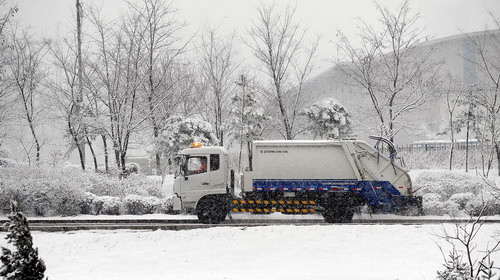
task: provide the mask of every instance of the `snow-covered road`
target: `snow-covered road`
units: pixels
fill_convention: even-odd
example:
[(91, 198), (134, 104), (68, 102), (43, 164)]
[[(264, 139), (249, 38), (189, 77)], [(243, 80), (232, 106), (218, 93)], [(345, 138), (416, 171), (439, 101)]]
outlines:
[[(33, 232), (34, 241), (47, 265), (46, 275), (52, 280), (65, 279), (212, 279), (419, 279), (435, 279), (437, 269), (442, 269), (443, 258), (436, 242), (448, 247), (444, 241), (433, 235), (442, 231), (442, 225), (332, 225), (300, 226), (285, 225), (277, 226), (238, 228), (215, 228), (180, 231), (82, 231), (59, 233)], [(484, 247), (498, 228), (498, 224), (485, 224), (476, 241), (480, 248)], [(5, 246), (5, 231), (0, 236), (0, 245)], [(500, 251), (492, 259), (500, 262)]]

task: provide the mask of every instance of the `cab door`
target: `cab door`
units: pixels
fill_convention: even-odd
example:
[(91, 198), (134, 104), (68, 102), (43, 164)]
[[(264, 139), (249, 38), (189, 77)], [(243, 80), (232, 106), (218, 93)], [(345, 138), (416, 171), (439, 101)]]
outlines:
[(209, 159), (209, 155), (190, 155), (186, 157), (183, 171), (184, 179), (181, 179), (181, 190), (183, 203), (188, 204), (184, 206), (193, 207), (194, 205), (199, 199), (202, 196), (206, 193), (210, 186), (210, 178), (208, 170)]
[(225, 154), (210, 154), (209, 156), (210, 170), (209, 174), (210, 180), (210, 189), (212, 194), (219, 193), (226, 193), (227, 169), (227, 163)]

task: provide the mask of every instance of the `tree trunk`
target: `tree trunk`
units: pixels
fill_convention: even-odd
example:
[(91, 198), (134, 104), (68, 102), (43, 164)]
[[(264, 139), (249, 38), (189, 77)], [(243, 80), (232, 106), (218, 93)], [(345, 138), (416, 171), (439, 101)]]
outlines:
[(104, 154), (105, 168), (105, 172), (108, 173), (109, 173), (109, 157), (107, 145), (106, 135), (102, 134), (101, 137), (103, 144)]
[(121, 168), (122, 171), (125, 171), (126, 165), (125, 166), (126, 160), (126, 151), (122, 151), (120, 154)]
[(77, 148), (79, 155), (80, 158), (80, 162), (82, 170), (85, 170), (85, 163), (84, 152), (82, 150), (82, 146), (79, 144), (77, 144)]
[(239, 155), (238, 158), (238, 173), (242, 172), (241, 171), (241, 167), (242, 155), (243, 144), (243, 141), (240, 137)]
[[(160, 152), (159, 154), (156, 150), (155, 153), (156, 171), (158, 176), (162, 174), (161, 161)], [(153, 132), (155, 141), (157, 138), (158, 140), (159, 134), (159, 130), (158, 125), (154, 124), (153, 125)]]
[(74, 142), (79, 154), (80, 162), (82, 170), (85, 170), (85, 155), (83, 150), (82, 152), (82, 146), (78, 139), (78, 138), (74, 130), (70, 119), (72, 117), (70, 116), (67, 123), (69, 132)]
[(454, 151), (454, 135), (453, 118), (453, 114), (450, 113), (450, 126), (451, 144), (450, 152), (449, 163), (449, 170), (452, 170), (453, 155)]
[(82, 9), (81, 5), (80, 0), (76, 0), (77, 20), (77, 52), (78, 74), (78, 91), (77, 102), (79, 103), (83, 102), (83, 77), (82, 79), (83, 74), (83, 70), (82, 53), (81, 49), (82, 41), (81, 37), (82, 33)]
[(470, 124), (471, 108), (470, 104), (469, 107), (467, 115), (466, 133), (466, 156), (465, 167), (467, 173), (468, 171), (469, 151), (469, 140)]
[(248, 156), (249, 160), (249, 166), (250, 170), (253, 170), (252, 162), (252, 158), (251, 143), (249, 140), (247, 143)]
[(41, 146), (38, 139), (37, 135), (36, 135), (34, 127), (33, 122), (29, 117), (28, 119), (30, 130), (34, 140), (36, 149), (36, 158), (37, 166), (40, 162), (40, 154)]
[(93, 147), (92, 143), (89, 137), (88, 136), (86, 137), (88, 145), (92, 155), (94, 164), (95, 172), (98, 172), (98, 165), (96, 155), (94, 150)]
[(500, 176), (500, 146), (498, 142), (495, 142), (495, 146), (497, 161), (497, 168), (499, 176)]
[(118, 145), (115, 142), (114, 144), (114, 149), (116, 165), (117, 169), (120, 170), (122, 169), (120, 157), (120, 153)]

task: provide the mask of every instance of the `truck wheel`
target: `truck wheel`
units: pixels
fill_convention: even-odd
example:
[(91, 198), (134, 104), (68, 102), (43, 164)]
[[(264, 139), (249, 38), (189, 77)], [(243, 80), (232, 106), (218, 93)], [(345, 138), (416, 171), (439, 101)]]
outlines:
[(354, 209), (350, 207), (345, 207), (339, 206), (331, 205), (327, 207), (326, 207), (322, 214), (324, 218), (327, 223), (350, 223), (352, 220), (354, 213)]
[(196, 208), (196, 213), (200, 222), (204, 224), (218, 224), (224, 221), (228, 212), (227, 207), (224, 202), (224, 200), (217, 197), (206, 197), (201, 200), (198, 204)]

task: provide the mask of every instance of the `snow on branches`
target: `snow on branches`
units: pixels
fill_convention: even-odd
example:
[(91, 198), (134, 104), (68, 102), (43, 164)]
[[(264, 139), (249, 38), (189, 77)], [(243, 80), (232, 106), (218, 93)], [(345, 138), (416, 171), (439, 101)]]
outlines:
[(271, 118), (266, 116), (263, 109), (259, 105), (255, 95), (256, 93), (253, 87), (249, 86), (244, 76), (242, 76), (242, 80), (239, 84), (242, 90), (235, 93), (232, 97), (230, 115), (226, 125), (226, 129), (228, 133), (234, 140), (238, 140), (248, 142), (259, 139), (263, 131), (265, 122)]
[(157, 143), (157, 150), (168, 155), (175, 155), (180, 150), (189, 146), (193, 142), (201, 142), (206, 145), (218, 145), (218, 140), (214, 132), (213, 126), (209, 122), (194, 118), (187, 118), (179, 116), (168, 118), (162, 130)]
[(315, 103), (309, 107), (303, 110), (303, 114), (307, 117), (310, 124), (309, 127), (310, 132), (317, 138), (341, 138), (346, 136), (350, 133), (351, 129), (350, 115), (344, 107), (335, 98), (326, 98)]
[(2, 254), (0, 258), (2, 265), (0, 268), (0, 278), (7, 280), (16, 280), (20, 279), (27, 280), (36, 280), (43, 279), (46, 267), (42, 259), (38, 255), (38, 250), (33, 247), (33, 242), (26, 216), (21, 212), (18, 211), (16, 203), (12, 201), (12, 213), (8, 216), (9, 220), (6, 224), (9, 232), (6, 238), (8, 243), (12, 245), (15, 249), (13, 251), (2, 246)]

